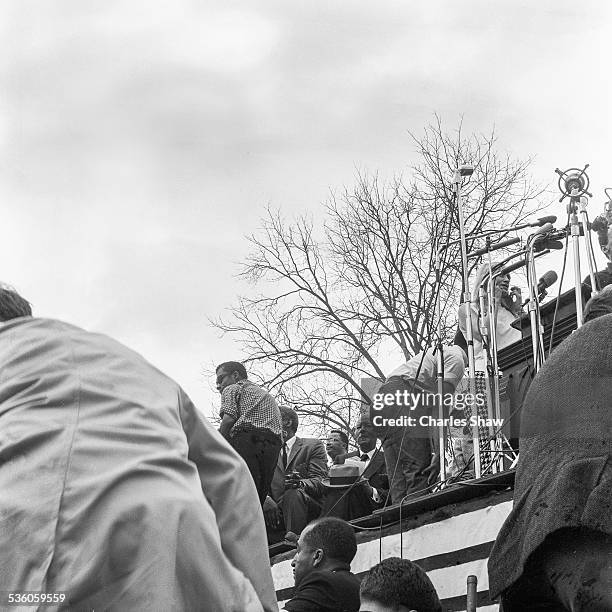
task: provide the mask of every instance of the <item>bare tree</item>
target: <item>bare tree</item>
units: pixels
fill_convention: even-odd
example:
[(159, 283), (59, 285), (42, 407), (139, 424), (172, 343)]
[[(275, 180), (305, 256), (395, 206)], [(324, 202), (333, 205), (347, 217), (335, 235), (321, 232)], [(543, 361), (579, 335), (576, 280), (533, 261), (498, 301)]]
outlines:
[[(470, 161), (476, 168), (463, 192), (466, 230), (472, 233), (519, 223), (542, 207), (539, 201), (545, 190), (531, 181), (528, 171), (531, 160), (519, 161), (497, 153), (495, 134), (464, 137), (459, 128), (454, 135), (445, 134), (438, 119), (419, 137), (412, 135), (421, 163), (411, 168), (409, 180), (401, 176), (385, 182), (377, 176), (358, 175), (355, 186), (331, 197), (325, 209), (325, 223), (319, 228), (306, 216), (287, 223), (278, 212), (269, 210), (260, 234), (249, 237), (254, 249), (244, 264), (242, 275), (262, 292), (255, 297), (241, 297), (226, 320), (217, 320), (214, 325), (238, 339), (252, 364), (258, 363), (269, 388), (324, 432), (330, 425), (350, 429), (361, 406), (371, 401), (359, 382), (365, 377), (384, 380), (385, 374), (380, 365), (380, 350), (398, 350), (404, 360), (433, 343), (433, 333), (439, 322), (446, 340), (454, 334), (461, 279), (458, 249), (447, 249), (442, 256), (440, 294), (442, 309), (440, 322), (435, 316), (435, 260), (437, 248), (458, 236), (458, 215), (450, 180), (457, 165)], [(483, 246), (475, 241), (471, 248)]]

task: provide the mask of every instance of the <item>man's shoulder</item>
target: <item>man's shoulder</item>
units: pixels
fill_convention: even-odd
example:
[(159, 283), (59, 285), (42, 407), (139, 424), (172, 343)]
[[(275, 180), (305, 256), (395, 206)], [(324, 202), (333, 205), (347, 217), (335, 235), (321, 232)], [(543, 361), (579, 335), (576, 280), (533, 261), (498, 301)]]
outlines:
[(316, 438), (304, 438), (296, 436), (296, 443), (299, 442), (301, 447), (308, 447), (312, 449), (320, 446), (324, 451), (325, 447), (322, 441)]
[(354, 574), (348, 570), (321, 570), (312, 572), (299, 587), (304, 588), (315, 588), (326, 591), (344, 603), (349, 603), (351, 599), (356, 600), (357, 609), (359, 606), (359, 597), (360, 579)]

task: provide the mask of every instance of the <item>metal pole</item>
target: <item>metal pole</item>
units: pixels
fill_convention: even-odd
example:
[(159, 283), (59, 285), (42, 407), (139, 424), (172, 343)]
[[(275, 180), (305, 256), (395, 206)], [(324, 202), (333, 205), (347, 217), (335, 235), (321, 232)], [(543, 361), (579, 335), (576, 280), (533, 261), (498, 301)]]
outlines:
[(580, 198), (580, 210), (582, 221), (582, 226), (584, 229), (584, 237), (586, 246), (588, 269), (589, 267), (589, 274), (591, 282), (592, 295), (598, 294), (598, 289), (595, 274), (595, 264), (593, 256), (593, 251), (591, 238), (591, 234), (588, 230), (588, 220), (586, 208), (588, 200), (585, 195)]
[(445, 440), (443, 420), (444, 418), (444, 406), (441, 400), (444, 392), (444, 374), (442, 350), (441, 308), (440, 303), (441, 273), (440, 272), (441, 265), (440, 258), (440, 249), (436, 250), (435, 270), (436, 282), (436, 291), (435, 310), (438, 323), (437, 330), (437, 385), (439, 401), (438, 410), (439, 426), (438, 430), (439, 442), (440, 478), (441, 482), (446, 481), (445, 448)]
[(466, 612), (476, 612), (477, 608), (477, 576), (473, 575), (469, 575), (467, 578), (467, 587), (466, 608)]
[[(464, 223), (464, 217), (461, 191), (463, 176), (461, 168), (457, 168), (453, 181), (455, 188), (455, 194), (458, 213), (462, 263), (463, 285), (462, 304), (466, 305), (466, 323), (469, 377), (468, 390), (471, 395), (475, 393), (474, 386), (475, 370), (473, 336), (473, 332), (471, 314), (471, 297), (469, 283), (469, 277), (467, 259), (467, 244)], [(480, 443), (477, 423), (472, 429), (473, 435), (475, 472), (475, 477), (480, 479), (481, 473), (480, 450)], [(473, 170), (472, 170), (465, 174), (469, 176)]]
[(581, 278), (580, 257), (579, 246), (580, 228), (577, 215), (577, 202), (579, 198), (579, 192), (578, 188), (574, 187), (571, 193), (570, 200), (568, 204), (568, 211), (570, 214), (570, 226), (572, 242), (574, 270), (575, 300), (576, 306), (577, 329), (582, 326), (583, 313), (581, 287)]

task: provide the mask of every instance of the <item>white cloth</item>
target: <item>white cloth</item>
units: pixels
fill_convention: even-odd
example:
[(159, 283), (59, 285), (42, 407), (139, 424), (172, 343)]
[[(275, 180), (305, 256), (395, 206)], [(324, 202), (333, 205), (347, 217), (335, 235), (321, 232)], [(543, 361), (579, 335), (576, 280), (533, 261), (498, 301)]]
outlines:
[[(520, 340), (522, 336), (521, 332), (510, 325), (516, 320), (516, 316), (504, 307), (499, 305), (497, 314), (496, 333), (497, 345), (498, 351)], [(479, 329), (473, 325), (475, 369), (478, 371), (486, 371), (486, 353), (483, 346), (482, 339)], [(459, 329), (467, 339), (467, 318), (465, 314), (465, 305), (461, 305), (458, 315)], [(473, 322), (478, 319), (478, 309), (475, 304), (471, 304), (471, 308), (473, 315)]]
[[(437, 354), (430, 348), (423, 352), (419, 353), (413, 357), (407, 362), (398, 367), (390, 373), (388, 377), (397, 376), (404, 376), (414, 380), (418, 380), (423, 386), (430, 390), (435, 390), (437, 386)], [(447, 347), (443, 347), (444, 361), (444, 380), (456, 387), (463, 376), (466, 363), (466, 357), (464, 352), (459, 346), (451, 346)]]

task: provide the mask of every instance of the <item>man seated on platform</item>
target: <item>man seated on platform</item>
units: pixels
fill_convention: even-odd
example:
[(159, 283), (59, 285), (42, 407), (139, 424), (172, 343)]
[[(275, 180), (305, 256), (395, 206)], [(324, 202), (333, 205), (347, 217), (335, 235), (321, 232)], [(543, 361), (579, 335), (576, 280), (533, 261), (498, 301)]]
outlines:
[[(393, 371), (374, 397), (371, 417), (377, 436), (381, 438), (390, 485), (390, 493), (393, 505), (399, 503), (409, 494), (421, 491), (434, 482), (439, 472), (439, 457), (436, 449), (437, 429), (426, 424), (436, 409), (429, 399), (425, 400), (425, 394), (437, 394), (437, 357), (431, 348), (416, 355)], [(452, 394), (463, 376), (467, 358), (462, 349), (457, 346), (443, 347), (444, 393)]]
[(292, 598), (285, 603), (284, 609), (290, 612), (358, 612), (360, 604), (359, 592), (360, 580), (350, 570), (350, 565), (357, 552), (357, 544), (353, 528), (343, 520), (331, 517), (319, 519), (306, 527), (298, 540), (296, 553), (292, 563), (296, 589)]
[(442, 606), (436, 591), (425, 571), (409, 560), (391, 557), (372, 567), (363, 579), (360, 588), (361, 605), (360, 610), (364, 612), (442, 612)]
[[(521, 418), (520, 456), (517, 468), (513, 509), (500, 530), (489, 559), (489, 589), (492, 597), (501, 596), (504, 612), (528, 612), (533, 610), (576, 611), (612, 611), (612, 411), (609, 406), (612, 395), (612, 314), (605, 314), (589, 321), (560, 344), (550, 356), (536, 376), (524, 401)], [(601, 294), (588, 302), (585, 315), (596, 315)]]
[(358, 462), (347, 459), (346, 463), (339, 465), (332, 465), (329, 471), (329, 478), (323, 479), (322, 483), (324, 490), (322, 498), (322, 504), (321, 517), (332, 516), (349, 521), (360, 517), (369, 515), (376, 507), (373, 497), (373, 490), (368, 481), (360, 476), (361, 469)]
[(270, 538), (274, 540), (272, 532), (280, 530), (291, 539), (300, 534), (306, 525), (320, 514), (323, 489), (321, 481), (328, 474), (326, 449), (321, 441), (313, 438), (300, 438), (296, 436), (299, 421), (297, 413), (289, 407), (280, 406), (284, 441), (273, 476), (270, 495), (264, 500), (263, 510)]
[(371, 495), (374, 508), (382, 507), (385, 503), (387, 499), (389, 491), (389, 480), (387, 476), (384, 454), (382, 447), (377, 447), (377, 437), (368, 413), (363, 413), (360, 418), (356, 427), (357, 441), (359, 448), (359, 456), (349, 459), (353, 461), (358, 460), (360, 463), (362, 476), (369, 484), (372, 488)]
[(349, 440), (346, 433), (338, 429), (334, 429), (329, 432), (326, 443), (326, 451), (330, 461), (330, 465), (337, 464), (342, 464), (348, 455), (348, 448)]

